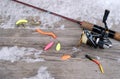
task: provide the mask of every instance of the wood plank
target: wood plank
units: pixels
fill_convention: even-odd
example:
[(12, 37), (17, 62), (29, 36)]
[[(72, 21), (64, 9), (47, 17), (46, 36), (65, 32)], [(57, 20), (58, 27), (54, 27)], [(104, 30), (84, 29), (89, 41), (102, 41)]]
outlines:
[[(120, 65), (118, 60), (120, 57), (120, 42), (111, 39), (113, 43), (113, 47), (109, 49), (95, 49), (85, 45), (81, 45), (78, 49), (80, 49), (76, 52), (79, 52), (75, 58), (72, 58), (66, 61), (62, 61), (60, 57), (64, 54), (70, 54), (70, 55), (74, 53), (73, 48), (74, 46), (75, 48), (80, 38), (80, 34), (82, 33), (81, 29), (77, 27), (78, 28), (69, 28), (71, 29), (65, 28), (65, 30), (52, 29), (48, 29), (44, 31), (53, 31), (58, 37), (56, 40), (49, 36), (43, 35), (40, 34), (35, 32), (34, 30), (20, 29), (0, 29), (0, 47), (7, 46), (12, 46), (16, 45), (17, 46), (28, 47), (32, 47), (37, 49), (42, 50), (47, 43), (51, 41), (55, 41), (56, 44), (59, 40), (61, 42), (62, 48), (60, 52), (57, 52), (55, 49), (55, 44), (50, 50), (46, 51), (42, 51), (44, 52), (40, 55), (40, 58), (44, 58), (45, 60), (45, 62), (28, 63), (20, 61), (19, 61), (12, 63), (8, 61), (6, 61), (0, 60), (0, 78), (3, 79), (21, 79), (27, 77), (31, 77), (36, 75), (39, 67), (45, 66), (48, 67), (48, 70), (55, 79), (118, 79), (120, 78), (119, 73), (120, 75)], [(102, 64), (105, 71), (105, 74), (101, 74), (99, 69), (97, 65), (85, 58), (84, 54), (89, 54), (93, 56), (98, 56), (101, 58), (100, 60)]]

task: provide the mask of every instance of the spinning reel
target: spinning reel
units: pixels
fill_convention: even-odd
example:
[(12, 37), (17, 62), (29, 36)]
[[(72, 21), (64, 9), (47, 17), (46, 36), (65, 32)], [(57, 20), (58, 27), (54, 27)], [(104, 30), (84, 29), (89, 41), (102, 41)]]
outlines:
[(108, 37), (109, 31), (106, 21), (108, 16), (110, 12), (109, 10), (105, 10), (104, 17), (103, 18), (103, 22), (102, 20), (103, 24), (104, 22), (105, 28), (104, 30), (101, 30), (101, 34), (96, 33), (88, 31), (89, 30), (83, 29), (83, 33), (81, 34), (80, 43), (82, 43), (86, 44), (95, 48), (99, 48), (97, 47), (105, 49), (103, 48), (111, 48), (112, 47), (112, 43), (109, 39)]

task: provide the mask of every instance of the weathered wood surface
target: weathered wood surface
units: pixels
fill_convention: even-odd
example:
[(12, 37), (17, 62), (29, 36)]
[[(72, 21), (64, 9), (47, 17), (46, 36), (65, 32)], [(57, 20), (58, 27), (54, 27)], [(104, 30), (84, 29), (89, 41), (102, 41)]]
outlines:
[[(61, 42), (62, 46), (62, 50), (60, 52), (56, 52), (55, 50), (55, 46), (49, 50), (43, 53), (43, 54), (39, 56), (43, 58), (47, 61), (36, 63), (30, 63), (20, 62), (22, 61), (12, 63), (8, 61), (0, 61), (0, 79), (21, 79), (25, 77), (29, 77), (33, 76), (37, 74), (37, 71), (40, 66), (47, 66), (48, 68), (48, 70), (55, 79), (120, 79), (120, 62), (118, 62), (118, 58), (120, 58), (120, 42), (113, 40), (112, 39), (113, 45), (114, 46), (110, 49), (95, 49), (85, 45), (83, 45), (78, 49), (83, 50), (80, 52), (79, 50), (79, 53), (76, 58), (73, 58), (67, 61), (63, 61), (59, 58), (64, 54), (72, 54), (72, 48), (76, 46), (79, 40), (81, 32), (81, 30), (78, 25), (71, 23), (67, 22), (64, 24), (68, 24), (69, 25), (65, 25), (65, 30), (49, 29), (44, 31), (52, 31), (58, 36), (57, 40)], [(25, 47), (31, 47), (39, 49), (41, 49), (49, 42), (55, 39), (52, 38), (52, 37), (44, 35), (37, 33), (33, 30), (17, 29), (0, 29), (0, 45), (1, 47), (6, 46), (13, 46), (15, 45)], [(101, 74), (97, 65), (90, 61), (83, 56), (86, 54), (90, 54), (92, 55), (101, 57), (101, 59), (100, 60), (104, 68), (105, 72), (105, 74)], [(74, 29), (73, 27), (74, 25)]]

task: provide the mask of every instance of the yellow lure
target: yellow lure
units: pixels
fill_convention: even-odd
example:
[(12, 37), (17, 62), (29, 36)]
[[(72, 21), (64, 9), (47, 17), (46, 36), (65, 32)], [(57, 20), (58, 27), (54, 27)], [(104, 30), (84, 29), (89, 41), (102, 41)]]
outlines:
[(61, 47), (61, 44), (59, 42), (56, 46), (56, 51), (60, 51)]
[(23, 24), (28, 22), (28, 20), (22, 19), (20, 21), (19, 19), (16, 23), (16, 25), (18, 25)]
[(104, 73), (104, 70), (101, 64), (99, 64), (99, 66), (101, 73)]

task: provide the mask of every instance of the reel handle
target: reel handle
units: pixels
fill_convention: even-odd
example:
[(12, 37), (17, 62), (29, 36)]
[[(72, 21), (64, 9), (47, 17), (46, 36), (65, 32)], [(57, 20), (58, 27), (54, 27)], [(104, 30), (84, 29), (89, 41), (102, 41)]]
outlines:
[(110, 12), (109, 10), (105, 10), (105, 12), (103, 18), (103, 23), (105, 23), (107, 19)]
[[(84, 28), (88, 30), (99, 34), (104, 30), (106, 29), (100, 26), (96, 25), (95, 25), (91, 23), (84, 21), (80, 23), (82, 28)], [(120, 41), (120, 33), (118, 32), (112, 31), (114, 30), (109, 30), (108, 37), (112, 38), (116, 40)]]

